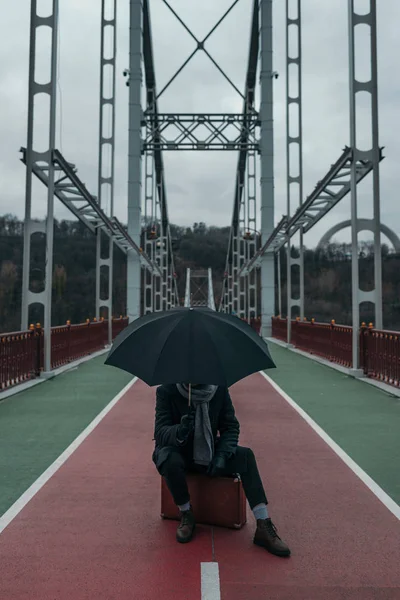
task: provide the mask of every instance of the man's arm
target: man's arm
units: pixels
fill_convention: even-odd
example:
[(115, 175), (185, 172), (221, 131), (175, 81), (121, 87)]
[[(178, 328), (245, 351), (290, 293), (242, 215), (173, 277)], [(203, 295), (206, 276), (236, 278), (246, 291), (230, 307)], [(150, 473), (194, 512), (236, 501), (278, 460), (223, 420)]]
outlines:
[(190, 408), (188, 414), (183, 415), (179, 424), (174, 424), (172, 414), (170, 400), (161, 388), (158, 387), (156, 397), (156, 413), (155, 422), (154, 439), (159, 447), (172, 446), (181, 446), (186, 445), (190, 436), (193, 435), (195, 415), (195, 411)]
[(169, 400), (158, 387), (156, 395), (156, 400), (154, 438), (158, 447), (171, 446), (176, 446), (180, 445), (177, 439), (177, 431), (179, 427), (179, 424), (173, 424), (171, 405)]
[(218, 447), (218, 452), (230, 455), (235, 454), (239, 439), (240, 429), (240, 424), (236, 417), (234, 408), (228, 389), (226, 389), (224, 401), (219, 420), (218, 427), (220, 434), (220, 441)]

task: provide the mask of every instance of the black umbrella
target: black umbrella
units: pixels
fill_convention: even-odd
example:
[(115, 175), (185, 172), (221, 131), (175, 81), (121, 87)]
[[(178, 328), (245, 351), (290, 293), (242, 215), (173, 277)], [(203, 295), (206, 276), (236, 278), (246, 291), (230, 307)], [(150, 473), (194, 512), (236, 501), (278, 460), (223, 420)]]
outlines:
[(213, 384), (227, 387), (249, 375), (261, 370), (275, 367), (266, 342), (245, 322), (234, 316), (204, 308), (176, 308), (168, 311), (149, 314), (134, 321), (118, 335), (104, 364), (120, 368), (136, 376), (151, 386), (160, 384), (179, 383)]

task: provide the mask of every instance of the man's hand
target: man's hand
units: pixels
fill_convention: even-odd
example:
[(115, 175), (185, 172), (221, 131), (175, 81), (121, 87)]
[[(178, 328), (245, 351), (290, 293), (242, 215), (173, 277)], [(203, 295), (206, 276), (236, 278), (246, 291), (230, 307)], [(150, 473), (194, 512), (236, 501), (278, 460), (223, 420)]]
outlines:
[(195, 410), (190, 409), (188, 414), (182, 416), (181, 421), (177, 430), (177, 439), (183, 443), (187, 442), (191, 434), (194, 430), (195, 424)]
[(208, 467), (207, 475), (211, 477), (217, 477), (221, 475), (225, 471), (226, 467), (227, 457), (225, 454), (220, 453), (216, 453)]

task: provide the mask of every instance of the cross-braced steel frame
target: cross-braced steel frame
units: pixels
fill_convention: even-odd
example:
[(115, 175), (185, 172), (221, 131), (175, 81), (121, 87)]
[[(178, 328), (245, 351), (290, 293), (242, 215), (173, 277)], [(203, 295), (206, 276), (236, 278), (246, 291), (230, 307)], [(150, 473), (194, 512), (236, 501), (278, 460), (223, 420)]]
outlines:
[[(383, 158), (382, 149), (379, 144), (376, 10), (376, 0), (369, 0), (369, 10), (363, 15), (355, 13), (354, 0), (348, 0), (349, 44), (350, 137), (350, 146), (346, 146), (338, 159), (316, 186), (313, 192), (303, 201), (302, 186), (302, 115), (301, 92), (302, 88), (301, 67), (301, 0), (292, 0), (292, 12), (289, 8), (291, 0), (286, 0), (286, 26), (287, 136), (286, 140), (287, 158), (287, 213), (251, 260), (240, 269), (239, 275), (245, 277), (263, 263), (264, 256), (277, 253), (278, 263), (278, 311), (282, 312), (280, 260), (281, 250), (287, 243), (287, 315), (291, 317), (292, 306), (299, 305), (301, 317), (304, 313), (303, 236), (349, 193), (351, 204), (353, 339), (353, 368), (357, 371), (359, 363), (359, 306), (361, 302), (372, 302), (375, 306), (375, 321), (377, 329), (382, 327), (381, 221), (380, 216), (380, 189), (379, 178), (380, 162)], [(373, 213), (371, 224), (374, 235), (374, 268), (375, 289), (367, 292), (359, 288), (359, 267), (358, 234), (361, 229), (357, 213), (357, 185), (372, 171)], [(370, 93), (371, 149), (361, 151), (357, 145), (357, 105), (356, 98), (358, 93)], [(368, 26), (370, 33), (370, 43), (369, 54), (371, 69), (369, 81), (357, 80), (355, 69), (356, 54), (362, 49), (357, 48), (355, 30), (360, 25)], [(292, 298), (291, 271), (294, 263), (300, 266), (300, 298)], [(298, 232), (300, 236), (300, 258), (293, 259), (290, 248), (293, 237)], [(297, 189), (299, 206), (292, 216), (292, 187)], [(291, 160), (291, 146), (298, 145), (297, 164)], [(288, 319), (288, 344), (291, 340), (290, 317)], [(291, 27), (294, 32), (293, 45), (289, 44)], [(229, 306), (229, 295), (225, 290), (225, 305)], [(289, 73), (293, 64), (295, 73)], [(290, 45), (295, 53), (290, 54)], [(294, 105), (295, 111), (289, 110)]]
[[(55, 148), (56, 114), (58, 16), (59, 0), (52, 0), (50, 16), (43, 17), (38, 14), (37, 0), (31, 0), (27, 144), (26, 148), (22, 148), (22, 161), (26, 166), (26, 184), (24, 238), (21, 327), (25, 331), (29, 323), (29, 309), (31, 305), (38, 304), (44, 306), (44, 372), (51, 372), (51, 321), (54, 223), (54, 197), (58, 198), (91, 232), (97, 235), (96, 284), (96, 312), (99, 317), (101, 307), (108, 308), (109, 326), (109, 342), (111, 340), (112, 296), (112, 272), (113, 248), (115, 243), (127, 256), (128, 266), (135, 265), (139, 270), (150, 271), (154, 277), (162, 277), (160, 262), (147, 255), (140, 245), (140, 216), (131, 205), (131, 231), (127, 231), (113, 214), (114, 204), (115, 95), (116, 23), (116, 0), (108, 0), (112, 15), (107, 17), (105, 9), (107, 0), (102, 0), (101, 25), (99, 152), (98, 173), (98, 196), (91, 194), (78, 176), (76, 167)], [(40, 292), (33, 292), (30, 285), (31, 273), (30, 263), (31, 247), (31, 236), (36, 233), (43, 233), (46, 239), (46, 248), (42, 268), (44, 275), (44, 289)], [(51, 58), (49, 80), (45, 83), (39, 83), (36, 78), (38, 30), (42, 27), (49, 27), (51, 31), (51, 43), (47, 50)], [(35, 111), (39, 97), (49, 96), (47, 123), (49, 123), (48, 146), (45, 151), (36, 151), (37, 141), (34, 137)], [(32, 218), (33, 195), (32, 191), (33, 175), (47, 187), (47, 214), (44, 222), (38, 222)], [(100, 276), (101, 266), (108, 269), (108, 298), (100, 298)], [(110, 55), (106, 56), (105, 31), (111, 27), (112, 46)], [(105, 71), (107, 66), (111, 66), (111, 88), (107, 96)], [(102, 258), (102, 232), (107, 235), (108, 253), (107, 258)], [(169, 231), (168, 216), (164, 209), (164, 230)], [(107, 185), (109, 204), (104, 208)], [(105, 160), (107, 145), (109, 149), (109, 161)], [(140, 310), (140, 298), (137, 298), (137, 314)], [(109, 122), (107, 127), (106, 108), (109, 104), (108, 114)], [(134, 183), (141, 180), (133, 173)], [(140, 156), (140, 122), (138, 134)], [(133, 13), (133, 23), (140, 22), (134, 19), (138, 16)], [(132, 211), (139, 218), (132, 220)], [(172, 275), (173, 262), (171, 257), (170, 263)], [(134, 43), (130, 51), (135, 51)]]
[[(163, 0), (165, 5), (182, 25), (196, 43), (196, 47), (159, 93), (155, 90), (150, 27), (149, 2), (145, 0), (143, 4), (144, 28), (144, 55), (147, 89), (150, 94), (144, 114), (145, 135), (143, 142), (143, 151), (146, 157), (152, 156), (161, 156), (161, 150), (194, 150), (199, 151), (222, 150), (239, 151), (239, 161), (235, 201), (237, 215), (234, 219), (233, 251), (230, 266), (232, 276), (229, 280), (236, 291), (231, 293), (237, 312), (242, 316), (247, 315), (249, 319), (257, 314), (256, 274), (252, 274), (242, 283), (237, 276), (237, 272), (241, 265), (254, 254), (258, 235), (244, 238), (246, 232), (255, 231), (256, 221), (256, 157), (260, 150), (256, 132), (261, 123), (260, 116), (254, 109), (254, 95), (258, 53), (259, 47), (258, 43), (259, 9), (258, 2), (254, 2), (251, 43), (251, 51), (245, 93), (241, 92), (207, 50), (206, 43), (211, 36), (239, 2), (235, 0), (203, 40), (198, 39), (167, 0)], [(204, 52), (221, 74), (244, 100), (244, 111), (240, 114), (211, 114), (207, 113), (159, 114), (156, 102), (169, 87), (198, 51)], [(146, 297), (151, 297), (151, 281), (146, 282)], [(150, 182), (152, 178), (151, 172), (146, 170), (146, 182)], [(150, 194), (146, 191), (146, 198), (150, 199)], [(150, 207), (150, 200), (145, 204)], [(206, 135), (200, 133), (205, 130)]]
[[(274, 313), (274, 257), (264, 252), (261, 261), (261, 279), (258, 272), (254, 270), (243, 271), (243, 267), (252, 260), (258, 250), (258, 246), (268, 239), (273, 229), (274, 215), (273, 105), (273, 82), (275, 75), (272, 69), (272, 0), (255, 0), (253, 7), (250, 42), (243, 110), (244, 123), (254, 118), (259, 125), (259, 144), (255, 150), (250, 145), (240, 150), (237, 169), (233, 214), (220, 305), (219, 309), (236, 314), (249, 321), (259, 315), (258, 292), (261, 282), (261, 311), (262, 333), (265, 337), (270, 335), (272, 317)], [(256, 229), (258, 179), (256, 169), (256, 155), (260, 155), (261, 232)], [(256, 76), (260, 60), (260, 71), (261, 102), (259, 112), (255, 107)], [(243, 141), (249, 141), (247, 130), (242, 129)]]
[[(22, 330), (28, 330), (29, 307), (34, 304), (41, 304), (44, 308), (44, 370), (48, 373), (51, 369), (51, 313), (53, 257), (54, 215), (54, 171), (53, 154), (55, 148), (56, 122), (57, 47), (58, 33), (58, 0), (53, 0), (50, 15), (46, 17), (39, 16), (37, 9), (37, 0), (31, 0), (30, 38), (29, 80), (28, 103), (28, 120), (26, 162), (26, 183), (24, 239), (21, 326)], [(44, 263), (42, 267), (44, 272), (44, 288), (42, 292), (33, 292), (30, 288), (30, 273), (31, 238), (34, 233), (43, 233), (46, 237), (46, 247)], [(35, 222), (32, 218), (32, 189), (34, 169), (35, 164), (39, 164), (47, 170), (48, 183), (47, 190), (47, 214), (45, 222)], [(49, 79), (48, 83), (38, 83), (35, 70), (36, 65), (37, 39), (37, 34), (40, 27), (49, 27), (51, 31), (51, 43), (50, 47), (51, 57)], [(35, 109), (41, 94), (49, 96), (48, 111), (49, 134), (47, 151), (41, 152), (35, 151), (34, 128)]]
[[(198, 40), (167, 1), (162, 0), (196, 42), (196, 48), (163, 89), (156, 93), (149, 7), (149, 0), (130, 0), (129, 139), (128, 232), (113, 215), (113, 202), (115, 91), (115, 0), (113, 18), (105, 20), (102, 0), (101, 79), (104, 84), (104, 66), (111, 65), (113, 73), (111, 97), (105, 98), (102, 87), (100, 98), (99, 154), (99, 185), (98, 198), (90, 194), (78, 177), (75, 168), (55, 148), (58, 13), (58, 0), (53, 0), (50, 16), (42, 17), (37, 14), (37, 0), (31, 0), (31, 13), (27, 147), (23, 151), (23, 161), (26, 165), (26, 196), (23, 263), (22, 328), (27, 329), (30, 305), (37, 303), (44, 305), (45, 355), (45, 371), (51, 368), (50, 336), (53, 257), (54, 195), (93, 232), (105, 231), (109, 239), (109, 257), (101, 259), (101, 239), (98, 233), (96, 312), (104, 305), (112, 316), (112, 251), (114, 242), (128, 254), (128, 313), (131, 321), (140, 315), (141, 267), (145, 269), (145, 311), (172, 307), (178, 299), (174, 269), (162, 155), (163, 150), (239, 150), (231, 232), (220, 309), (232, 311), (243, 317), (257, 316), (257, 291), (259, 282), (256, 267), (261, 267), (261, 300), (262, 336), (270, 335), (270, 318), (274, 313), (274, 253), (278, 252), (278, 292), (280, 292), (280, 252), (284, 245), (288, 245), (288, 316), (296, 303), (304, 315), (303, 236), (343, 198), (349, 193), (351, 200), (353, 325), (353, 368), (358, 368), (359, 304), (366, 301), (374, 303), (376, 327), (382, 328), (381, 226), (380, 217), (379, 164), (383, 157), (379, 146), (376, 18), (376, 0), (369, 0), (369, 11), (363, 15), (355, 13), (354, 0), (348, 0), (349, 38), (350, 143), (310, 195), (303, 201), (302, 185), (301, 24), (301, 0), (293, 0), (296, 10), (289, 15), (290, 0), (286, 0), (287, 152), (287, 214), (274, 229), (273, 91), (272, 48), (272, 0), (254, 0), (248, 65), (245, 90), (242, 94), (206, 49), (205, 43), (240, 0), (235, 0), (204, 40)], [(198, 51), (203, 51), (243, 99), (243, 114), (159, 114), (157, 101)], [(359, 288), (357, 185), (372, 170), (375, 290), (366, 292)], [(35, 293), (30, 290), (30, 259), (31, 237), (35, 232), (46, 235), (45, 278), (43, 292)], [(35, 78), (37, 29), (43, 26), (51, 28), (51, 65), (48, 83), (39, 83)], [(34, 129), (35, 102), (40, 94), (49, 96), (49, 130), (47, 151), (35, 151)], [(367, 151), (359, 149), (356, 126), (358, 113), (356, 98), (360, 92), (371, 96), (371, 148)], [(359, 25), (368, 26), (370, 33), (370, 79), (362, 82), (358, 79), (355, 67), (357, 48), (355, 32)], [(32, 220), (32, 188), (33, 174), (47, 186), (47, 215), (44, 224)], [(300, 237), (300, 299), (293, 299), (291, 287), (291, 268), (296, 262), (290, 255), (291, 240), (297, 232)], [(256, 157), (260, 154), (261, 232), (256, 230)], [(109, 275), (108, 298), (100, 299), (100, 266), (107, 266)], [(141, 231), (142, 177), (142, 155), (145, 155), (145, 228)], [(113, 52), (108, 58), (104, 54), (104, 34), (107, 27), (113, 28)], [(260, 55), (261, 100), (259, 113), (254, 105), (257, 66)], [(147, 98), (145, 110), (141, 108), (142, 58), (144, 62)], [(111, 104), (111, 130), (106, 134), (104, 111), (106, 104)], [(292, 171), (291, 151), (297, 143), (298, 168)], [(104, 166), (103, 154), (106, 143), (111, 149), (109, 169)], [(109, 206), (103, 210), (103, 188), (109, 184)], [(295, 31), (294, 55), (289, 53), (289, 31)], [(200, 138), (200, 125), (210, 133)], [(292, 215), (293, 198), (298, 201), (298, 207)], [(281, 293), (277, 295), (281, 313)], [(292, 90), (291, 79), (297, 84)]]
[(184, 307), (191, 307), (206, 306), (212, 310), (216, 311), (213, 286), (212, 269), (200, 271), (201, 270), (194, 271), (188, 268), (186, 272), (185, 300), (184, 303)]
[[(148, 272), (143, 273), (144, 313), (169, 309), (179, 303), (167, 206), (167, 199), (162, 152), (163, 148), (160, 128), (161, 120), (158, 109), (158, 98), (155, 75), (150, 12), (148, 0), (130, 0), (130, 66), (128, 71), (129, 101), (129, 148), (128, 229), (134, 238), (140, 239), (142, 195), (142, 158), (144, 154), (144, 216), (143, 243), (146, 253), (158, 264), (161, 275)], [(137, 259), (132, 256), (128, 264), (128, 315), (131, 321), (139, 316), (141, 289), (141, 274)], [(146, 91), (146, 105), (142, 110), (141, 101), (142, 72), (140, 71), (143, 59)]]
[[(162, 1), (197, 44), (194, 50), (160, 92), (156, 91), (154, 73), (149, 7), (149, 0), (131, 0), (132, 15), (136, 17), (131, 24), (131, 48), (136, 49), (131, 52), (130, 92), (130, 129), (132, 141), (130, 155), (131, 172), (139, 173), (138, 143), (140, 80), (138, 76), (132, 78), (132, 73), (139, 65), (140, 29), (137, 24), (142, 10), (143, 20), (143, 55), (145, 67), (147, 95), (147, 104), (144, 110), (142, 125), (145, 129), (142, 146), (146, 164), (150, 165), (153, 155), (155, 176), (158, 181), (159, 200), (165, 203), (165, 190), (162, 177), (162, 150), (187, 150), (204, 151), (219, 150), (240, 151), (235, 196), (235, 213), (233, 221), (232, 251), (229, 263), (231, 292), (231, 304), (241, 316), (253, 317), (257, 314), (256, 274), (251, 274), (243, 283), (237, 276), (238, 270), (255, 252), (258, 237), (256, 229), (256, 159), (260, 150), (264, 160), (264, 170), (262, 176), (262, 196), (265, 200), (262, 226), (266, 233), (273, 228), (273, 184), (272, 169), (265, 166), (272, 160), (272, 136), (267, 134), (263, 152), (257, 136), (257, 128), (272, 133), (271, 51), (269, 41), (272, 29), (271, 14), (271, 0), (254, 1), (249, 64), (244, 95), (236, 86), (208, 51), (205, 43), (240, 1), (235, 0), (203, 40), (198, 39), (167, 0)], [(156, 103), (198, 51), (204, 52), (210, 60), (237, 93), (243, 98), (244, 108), (241, 114), (212, 114), (206, 113), (160, 114)], [(258, 54), (260, 47), (264, 68), (261, 73), (264, 92), (261, 112), (257, 113), (254, 108), (254, 99)], [(266, 256), (263, 282), (271, 297), (268, 304), (269, 315), (264, 321), (268, 327), (273, 311), (273, 262)], [(146, 170), (146, 218), (150, 223), (154, 218), (150, 208), (154, 203), (151, 199), (154, 187), (151, 182), (154, 177), (149, 166)], [(152, 235), (162, 249), (169, 247), (161, 215), (158, 235), (157, 224), (153, 224)], [(130, 178), (131, 183), (129, 206), (138, 209), (140, 182), (136, 179)], [(145, 285), (147, 298), (152, 298), (153, 283), (150, 279)], [(160, 265), (168, 280), (169, 273), (163, 256)], [(127, 277), (137, 278), (133, 265)], [(259, 46), (259, 37), (266, 41)], [(149, 311), (152, 301), (148, 299)], [(261, 35), (258, 30), (261, 22)], [(150, 247), (146, 246), (150, 255)], [(127, 284), (133, 289), (132, 283)], [(205, 130), (206, 135), (200, 133)]]

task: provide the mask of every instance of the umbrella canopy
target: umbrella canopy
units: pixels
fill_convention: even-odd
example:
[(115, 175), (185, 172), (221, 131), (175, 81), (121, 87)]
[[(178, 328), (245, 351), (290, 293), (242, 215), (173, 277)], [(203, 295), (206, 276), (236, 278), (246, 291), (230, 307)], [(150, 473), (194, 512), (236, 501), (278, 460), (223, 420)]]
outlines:
[(249, 375), (261, 370), (275, 367), (266, 343), (248, 324), (234, 316), (204, 308), (176, 308), (168, 311), (149, 314), (132, 322), (127, 328), (118, 335), (110, 351), (105, 363), (133, 374), (151, 386), (160, 384), (179, 383), (213, 384), (227, 387)]

